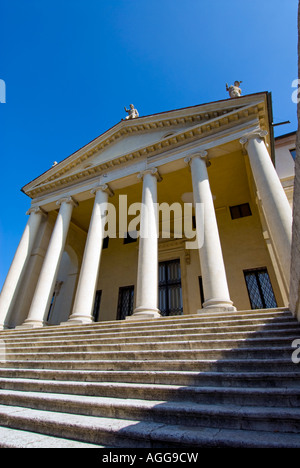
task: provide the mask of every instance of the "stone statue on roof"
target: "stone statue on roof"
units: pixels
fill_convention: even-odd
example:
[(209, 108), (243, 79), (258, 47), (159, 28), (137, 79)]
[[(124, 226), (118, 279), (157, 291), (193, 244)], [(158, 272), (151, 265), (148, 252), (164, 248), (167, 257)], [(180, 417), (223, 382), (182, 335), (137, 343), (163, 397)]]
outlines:
[(236, 81), (235, 80), (234, 85), (228, 86), (227, 82), (226, 85), (226, 89), (229, 93), (231, 99), (232, 98), (240, 97), (242, 92), (240, 88), (240, 83), (241, 85), (242, 81)]
[(130, 104), (130, 109), (127, 109), (125, 106), (124, 108), (128, 115), (125, 119), (125, 120), (132, 119), (139, 117), (139, 113), (138, 112), (135, 108), (133, 104)]

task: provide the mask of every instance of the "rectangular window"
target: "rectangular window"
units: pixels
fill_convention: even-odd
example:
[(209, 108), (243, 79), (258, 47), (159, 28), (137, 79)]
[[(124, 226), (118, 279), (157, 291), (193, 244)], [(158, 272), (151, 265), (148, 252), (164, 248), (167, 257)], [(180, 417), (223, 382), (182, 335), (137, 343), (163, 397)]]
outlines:
[(276, 308), (277, 304), (271, 283), (268, 273), (266, 268), (257, 268), (259, 269), (245, 270), (244, 275), (252, 309)]
[(251, 216), (252, 214), (249, 203), (244, 203), (246, 204), (235, 205), (237, 206), (231, 206), (230, 209), (231, 217), (233, 220), (244, 217)]
[(183, 314), (183, 302), (182, 297), (181, 278), (180, 259), (162, 262), (159, 263), (159, 309), (162, 316), (181, 315)]
[(93, 317), (95, 322), (98, 322), (99, 318), (100, 307), (102, 292), (102, 290), (97, 290), (96, 292), (94, 305), (93, 312)]
[(296, 156), (296, 149), (292, 149), (294, 150), (290, 150), (290, 152), (294, 160), (295, 160)]
[(117, 313), (117, 320), (123, 320), (128, 316), (132, 315), (134, 306), (134, 286), (127, 286), (125, 287), (120, 287), (119, 290), (118, 308)]

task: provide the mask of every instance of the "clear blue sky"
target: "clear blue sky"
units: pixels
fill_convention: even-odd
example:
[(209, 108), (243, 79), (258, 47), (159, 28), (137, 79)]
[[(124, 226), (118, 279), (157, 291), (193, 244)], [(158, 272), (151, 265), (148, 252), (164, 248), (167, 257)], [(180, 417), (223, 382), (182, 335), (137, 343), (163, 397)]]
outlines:
[(272, 91), (274, 122), (290, 120), (292, 124), (276, 128), (276, 136), (297, 130), (296, 106), (291, 99), (293, 80), (297, 79), (297, 0), (151, 0), (0, 0), (1, 29), (0, 34), (0, 79), (5, 80), (7, 89), (6, 104), (0, 104), (0, 121), (1, 187), (2, 199), (0, 229), (0, 284), (1, 288), (27, 220), (25, 213), (30, 205), (30, 199), (20, 192), (20, 188), (49, 168), (55, 160), (60, 161), (102, 133), (125, 117), (124, 107), (134, 102), (141, 116), (228, 98), (224, 83), (242, 79), (243, 94)]

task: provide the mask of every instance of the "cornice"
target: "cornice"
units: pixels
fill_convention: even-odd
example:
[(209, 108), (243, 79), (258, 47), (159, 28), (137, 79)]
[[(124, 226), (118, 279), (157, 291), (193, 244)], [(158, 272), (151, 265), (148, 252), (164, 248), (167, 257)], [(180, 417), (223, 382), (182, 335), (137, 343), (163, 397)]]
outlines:
[[(213, 134), (217, 134), (221, 131), (233, 127), (238, 123), (246, 122), (254, 118), (258, 120), (261, 128), (266, 128), (265, 115), (265, 103), (262, 99), (243, 106), (239, 100), (233, 109), (223, 108), (216, 110), (216, 106), (203, 110), (201, 106), (192, 114), (183, 115), (178, 112), (174, 116), (171, 112), (154, 116), (138, 118), (131, 121), (122, 121), (104, 134), (51, 169), (44, 174), (28, 184), (22, 189), (27, 195), (33, 198), (55, 191), (63, 187), (72, 185), (80, 180), (84, 180), (100, 175), (117, 167), (131, 162), (141, 158), (147, 158), (158, 155), (169, 149), (178, 147)], [(92, 157), (123, 137), (142, 132), (147, 132), (158, 129), (171, 127), (175, 133), (148, 145), (118, 156), (108, 161), (100, 163), (96, 166), (88, 164)], [(74, 172), (74, 168), (78, 166), (86, 161), (86, 167)], [(189, 126), (176, 132), (176, 125)], [(225, 101), (230, 103), (232, 107), (232, 101)], [(46, 173), (48, 176), (45, 181)]]

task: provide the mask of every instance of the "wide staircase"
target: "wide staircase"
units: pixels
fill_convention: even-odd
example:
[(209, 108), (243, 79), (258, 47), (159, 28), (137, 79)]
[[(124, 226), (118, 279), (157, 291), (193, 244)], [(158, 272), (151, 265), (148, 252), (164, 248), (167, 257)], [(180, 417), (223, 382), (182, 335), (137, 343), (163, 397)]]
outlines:
[(300, 364), (292, 363), (293, 341), (300, 338), (300, 326), (287, 309), (263, 310), (217, 314), (212, 313), (138, 321), (105, 322), (82, 326), (59, 326), (28, 330), (6, 330), (0, 333), (0, 447), (39, 448), (175, 448), (230, 447), (300, 447)]

